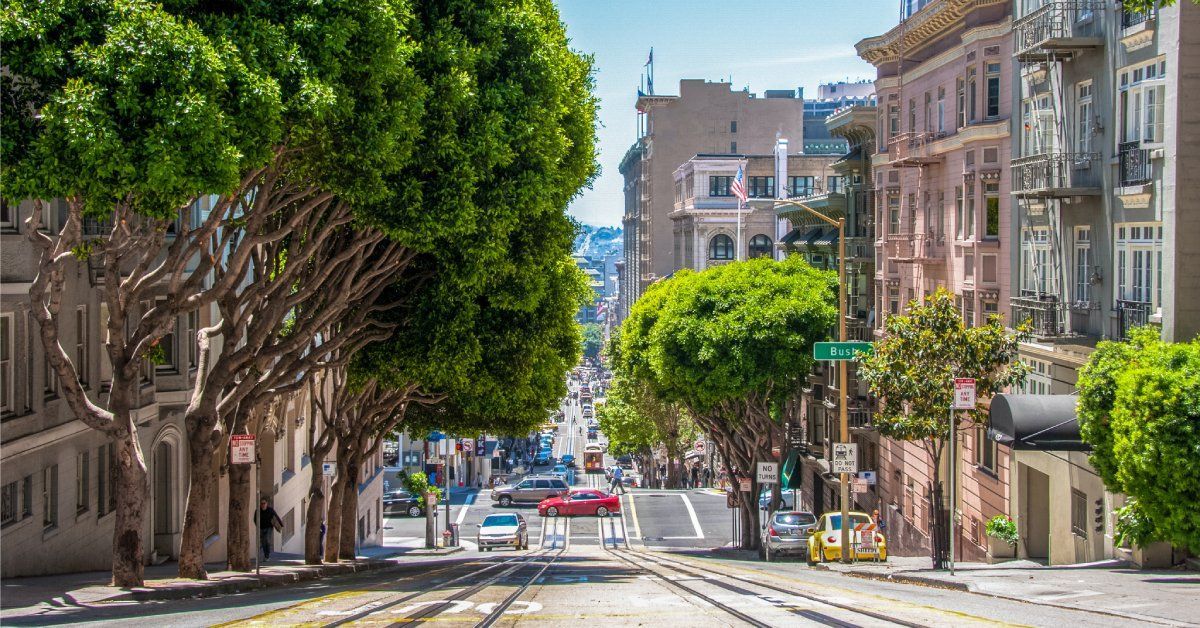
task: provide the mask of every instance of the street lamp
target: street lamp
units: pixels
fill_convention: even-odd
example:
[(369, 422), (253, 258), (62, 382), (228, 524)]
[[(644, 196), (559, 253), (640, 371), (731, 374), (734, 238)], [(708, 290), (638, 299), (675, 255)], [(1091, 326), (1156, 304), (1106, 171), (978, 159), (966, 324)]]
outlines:
[[(772, 211), (784, 205), (798, 207), (837, 229), (838, 241), (839, 308), (838, 327), (839, 341), (844, 342), (848, 341), (846, 328), (847, 302), (846, 260), (845, 251), (845, 217), (833, 219), (801, 202), (788, 199), (773, 199)], [(847, 563), (851, 562), (850, 549), (849, 505), (850, 494), (849, 474), (843, 472), (839, 474), (842, 530), (841, 538), (842, 562)], [(840, 437), (840, 443), (850, 443), (847, 401), (847, 368), (845, 360), (838, 360), (838, 386)]]

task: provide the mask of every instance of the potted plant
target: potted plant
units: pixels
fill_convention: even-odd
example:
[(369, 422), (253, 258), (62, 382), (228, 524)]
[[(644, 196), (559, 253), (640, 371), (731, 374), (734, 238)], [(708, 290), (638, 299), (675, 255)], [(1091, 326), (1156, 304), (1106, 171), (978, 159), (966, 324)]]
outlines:
[(997, 515), (986, 522), (986, 534), (989, 540), (988, 553), (989, 562), (993, 563), (1016, 558), (1016, 546), (1019, 537), (1016, 523), (1008, 515)]

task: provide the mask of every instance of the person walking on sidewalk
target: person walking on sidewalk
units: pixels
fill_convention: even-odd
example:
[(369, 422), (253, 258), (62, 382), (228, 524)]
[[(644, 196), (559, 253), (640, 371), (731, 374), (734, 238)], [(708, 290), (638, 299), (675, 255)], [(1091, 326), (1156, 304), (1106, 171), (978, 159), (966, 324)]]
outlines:
[(263, 553), (264, 561), (269, 560), (272, 549), (273, 533), (276, 530), (282, 530), (283, 526), (282, 520), (275, 511), (269, 504), (267, 499), (263, 498), (260, 502), (260, 506), (259, 510), (256, 514), (256, 521), (259, 526), (261, 548)]
[(623, 469), (618, 465), (614, 465), (612, 471), (612, 478), (610, 488), (610, 493), (616, 493), (618, 488), (622, 494), (627, 492), (623, 483)]

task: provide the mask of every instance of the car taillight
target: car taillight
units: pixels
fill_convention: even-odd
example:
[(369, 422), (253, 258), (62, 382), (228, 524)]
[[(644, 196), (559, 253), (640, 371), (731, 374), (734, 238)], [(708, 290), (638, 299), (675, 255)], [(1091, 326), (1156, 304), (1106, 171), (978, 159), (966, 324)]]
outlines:
[(832, 543), (836, 542), (836, 537), (831, 535), (832, 536), (827, 537), (827, 541), (828, 543)]
[(880, 543), (884, 541), (884, 538), (880, 535), (876, 534), (878, 535), (875, 535), (875, 539), (876, 543)]
[(779, 536), (778, 532), (773, 526), (769, 526), (769, 535), (775, 537)]

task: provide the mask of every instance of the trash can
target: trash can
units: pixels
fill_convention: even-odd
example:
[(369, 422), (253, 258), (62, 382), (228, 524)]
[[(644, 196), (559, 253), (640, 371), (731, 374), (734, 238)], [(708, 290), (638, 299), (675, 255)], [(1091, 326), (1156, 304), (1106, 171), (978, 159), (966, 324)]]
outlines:
[(450, 547), (458, 547), (460, 543), (459, 534), (459, 523), (451, 523), (450, 526), (451, 535), (450, 540)]

